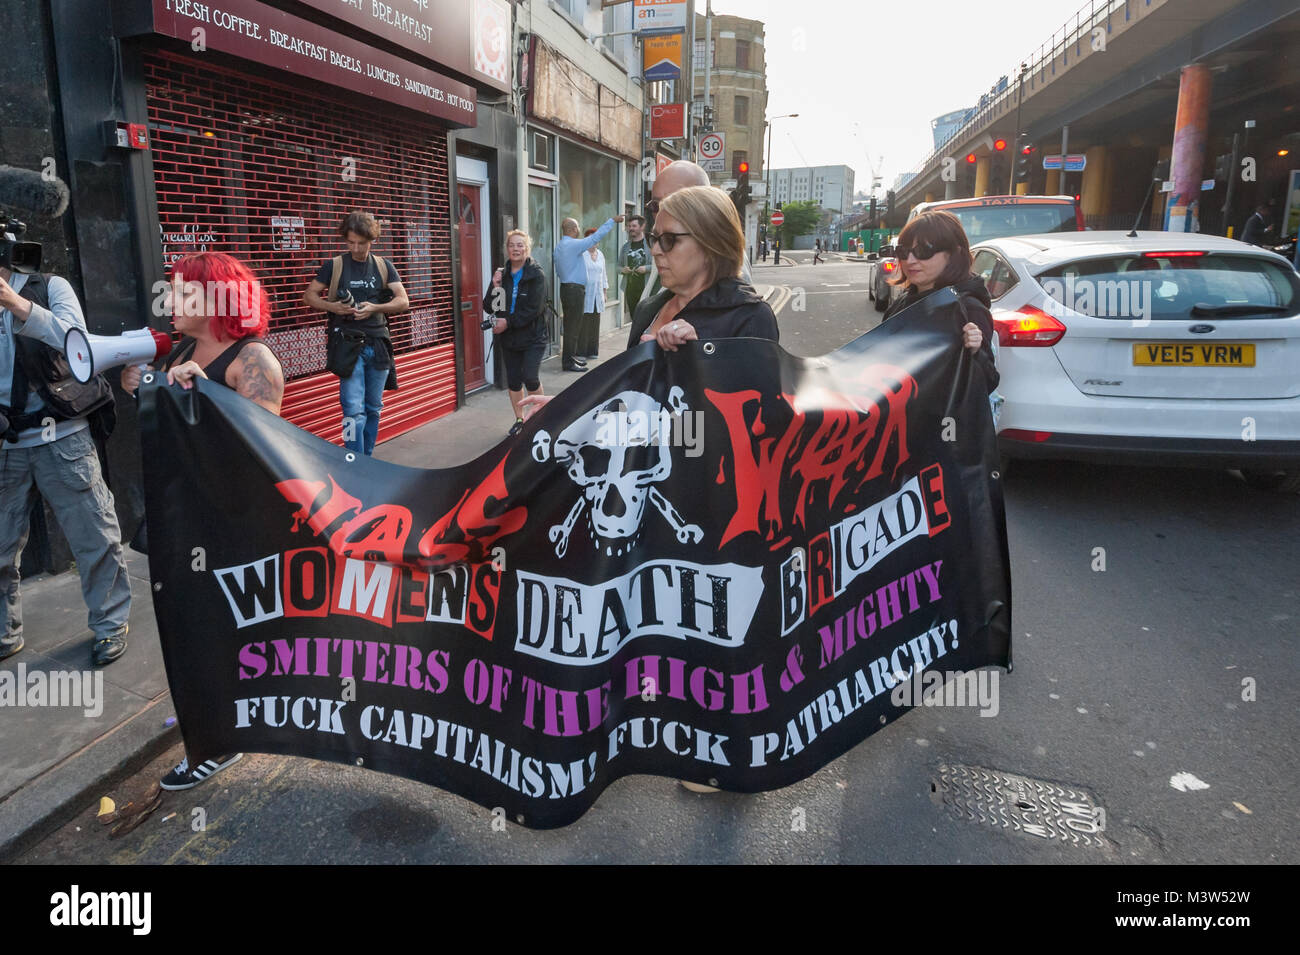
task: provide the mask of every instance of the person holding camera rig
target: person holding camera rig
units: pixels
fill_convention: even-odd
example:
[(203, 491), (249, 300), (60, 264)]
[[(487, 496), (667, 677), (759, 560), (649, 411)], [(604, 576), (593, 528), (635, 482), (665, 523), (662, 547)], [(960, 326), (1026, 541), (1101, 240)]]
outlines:
[(30, 513), (38, 491), (50, 505), (75, 556), (92, 635), (91, 662), (101, 666), (120, 658), (126, 650), (131, 591), (112, 494), (105, 484), (91, 431), (105, 438), (112, 427), (112, 392), (100, 376), (81, 386), (72, 376), (63, 353), (65, 336), (71, 327), (87, 328), (76, 295), (66, 279), (39, 272), (39, 246), (16, 241), (25, 226), (0, 214), (0, 346), (0, 555), (0, 608), (4, 625), (0, 633), (0, 660), (19, 652), (24, 646), (18, 564), (28, 536)]
[(304, 305), (331, 315), (327, 328), (327, 369), (339, 377), (345, 447), (371, 456), (377, 439), (383, 391), (397, 389), (394, 357), (387, 317), (409, 309), (409, 300), (396, 269), (384, 258), (370, 254), (371, 245), (382, 233), (375, 216), (355, 210), (343, 218), (337, 232), (347, 242), (348, 253), (324, 262), (303, 295)]

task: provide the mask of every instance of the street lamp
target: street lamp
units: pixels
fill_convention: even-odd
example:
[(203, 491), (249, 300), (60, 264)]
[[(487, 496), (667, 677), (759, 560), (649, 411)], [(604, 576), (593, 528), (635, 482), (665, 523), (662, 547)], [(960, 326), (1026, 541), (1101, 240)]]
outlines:
[(766, 121), (767, 131), (767, 157), (765, 161), (765, 173), (766, 189), (764, 214), (766, 220), (770, 222), (770, 211), (772, 190), (770, 158), (772, 125), (775, 120), (786, 118), (796, 118), (800, 115), (796, 113), (773, 117)]
[[(1023, 88), (1025, 77), (1030, 71), (1028, 64), (1022, 62), (1020, 66), (1016, 118), (1016, 135), (1014, 141), (1018, 150), (1020, 146), (1021, 122), (1021, 109), (1023, 101)], [(1013, 161), (1011, 175), (1007, 194), (1015, 194), (1015, 181), (1016, 169)]]

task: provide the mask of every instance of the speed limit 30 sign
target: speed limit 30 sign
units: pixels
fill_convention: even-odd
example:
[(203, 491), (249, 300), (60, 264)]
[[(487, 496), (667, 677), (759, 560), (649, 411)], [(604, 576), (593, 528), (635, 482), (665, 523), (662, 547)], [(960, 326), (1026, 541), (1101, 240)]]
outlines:
[(702, 136), (698, 145), (698, 155), (701, 167), (707, 171), (722, 171), (725, 167), (725, 139), (724, 134), (714, 132)]

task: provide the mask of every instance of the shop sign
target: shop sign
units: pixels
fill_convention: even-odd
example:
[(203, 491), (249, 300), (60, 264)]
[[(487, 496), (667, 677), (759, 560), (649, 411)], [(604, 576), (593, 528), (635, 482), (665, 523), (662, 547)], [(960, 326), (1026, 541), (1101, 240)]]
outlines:
[[(197, 49), (211, 49), (276, 68), (297, 76), (343, 88), (430, 115), (454, 126), (475, 126), (476, 95), (473, 87), (354, 40), (350, 37), (253, 0), (223, 0), (220, 7), (191, 0), (152, 0), (152, 31), (181, 40)], [(333, 2), (328, 5), (335, 12), (339, 5)]]

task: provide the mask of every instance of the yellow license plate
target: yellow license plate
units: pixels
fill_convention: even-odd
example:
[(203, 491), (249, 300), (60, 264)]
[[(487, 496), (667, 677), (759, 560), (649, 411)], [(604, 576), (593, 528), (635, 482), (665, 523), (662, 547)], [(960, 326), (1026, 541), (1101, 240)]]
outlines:
[(1133, 365), (1139, 366), (1247, 367), (1255, 367), (1255, 343), (1194, 343), (1144, 342), (1133, 345)]

